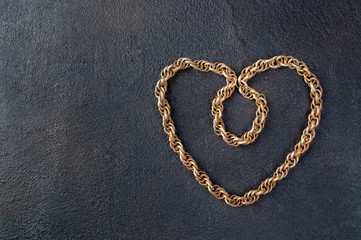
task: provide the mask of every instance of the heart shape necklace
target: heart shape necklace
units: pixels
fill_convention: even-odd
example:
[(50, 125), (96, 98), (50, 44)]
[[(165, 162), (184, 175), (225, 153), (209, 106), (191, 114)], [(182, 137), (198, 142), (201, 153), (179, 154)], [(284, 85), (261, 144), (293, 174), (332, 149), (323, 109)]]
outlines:
[[(315, 136), (315, 129), (319, 124), (321, 118), (322, 100), (322, 89), (317, 78), (309, 69), (305, 63), (290, 56), (281, 55), (268, 59), (261, 59), (255, 62), (254, 64), (243, 69), (238, 79), (234, 71), (223, 63), (213, 63), (203, 60), (192, 60), (188, 58), (181, 58), (177, 60), (172, 64), (164, 68), (161, 74), (161, 78), (157, 83), (155, 90), (155, 94), (158, 100), (158, 107), (163, 119), (163, 125), (165, 133), (169, 136), (170, 147), (179, 155), (181, 161), (187, 169), (191, 170), (197, 181), (203, 186), (207, 188), (210, 193), (218, 199), (222, 199), (228, 204), (234, 207), (251, 204), (258, 200), (260, 196), (268, 193), (273, 189), (277, 182), (282, 179), (288, 174), (289, 170), (295, 166), (299, 160), (301, 154), (307, 151), (310, 143)], [(198, 167), (197, 163), (190, 154), (185, 151), (182, 143), (175, 132), (175, 126), (171, 116), (171, 112), (169, 103), (165, 97), (167, 89), (167, 81), (176, 74), (177, 71), (191, 67), (197, 70), (206, 72), (210, 71), (226, 77), (226, 85), (217, 91), (217, 95), (212, 103), (213, 127), (216, 134), (221, 136), (226, 143), (233, 146), (238, 146), (241, 144), (250, 144), (257, 138), (264, 126), (268, 111), (266, 97), (252, 88), (248, 86), (247, 81), (257, 73), (264, 71), (270, 68), (275, 69), (281, 66), (296, 70), (298, 75), (302, 76), (304, 80), (310, 88), (310, 96), (312, 100), (310, 105), (311, 111), (308, 116), (308, 122), (307, 126), (303, 131), (300, 141), (295, 145), (293, 151), (288, 154), (284, 162), (275, 171), (272, 176), (264, 180), (257, 189), (251, 190), (240, 196), (228, 193), (224, 188), (212, 183), (208, 175)], [(243, 97), (255, 101), (257, 107), (256, 116), (249, 131), (239, 137), (225, 130), (225, 126), (222, 117), (223, 105), (223, 101), (231, 96), (236, 87)]]

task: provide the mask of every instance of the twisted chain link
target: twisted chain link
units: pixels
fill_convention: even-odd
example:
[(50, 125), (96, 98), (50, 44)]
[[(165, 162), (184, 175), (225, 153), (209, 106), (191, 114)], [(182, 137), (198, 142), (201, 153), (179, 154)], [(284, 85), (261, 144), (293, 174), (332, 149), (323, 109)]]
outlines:
[[(155, 94), (158, 100), (158, 107), (163, 119), (163, 125), (165, 133), (169, 136), (170, 147), (179, 155), (181, 161), (187, 169), (191, 170), (197, 181), (203, 186), (207, 188), (210, 193), (218, 199), (222, 199), (228, 204), (234, 207), (251, 204), (258, 200), (261, 195), (265, 195), (273, 189), (277, 182), (282, 179), (288, 174), (289, 170), (295, 166), (299, 160), (300, 155), (307, 151), (310, 143), (315, 136), (315, 129), (319, 124), (321, 116), (322, 100), (321, 101), (322, 89), (316, 76), (311, 72), (304, 62), (298, 60), (290, 56), (285, 56), (281, 55), (268, 59), (261, 59), (257, 61), (252, 65), (243, 69), (238, 79), (234, 71), (226, 65), (222, 63), (213, 63), (203, 60), (192, 60), (188, 58), (181, 58), (177, 60), (172, 64), (164, 68), (161, 74), (161, 78), (157, 83), (155, 90)], [(225, 77), (227, 85), (218, 90), (216, 98), (212, 102), (213, 127), (216, 134), (221, 136), (226, 143), (233, 146), (252, 143), (263, 129), (268, 112), (266, 97), (247, 85), (248, 80), (253, 77), (256, 73), (264, 71), (270, 68), (275, 69), (281, 66), (296, 70), (298, 75), (302, 76), (304, 80), (310, 88), (310, 96), (312, 100), (310, 105), (311, 111), (308, 116), (308, 125), (303, 131), (300, 141), (294, 147), (293, 151), (288, 154), (284, 162), (275, 171), (273, 175), (262, 182), (257, 189), (251, 190), (240, 196), (228, 193), (224, 188), (212, 183), (208, 175), (198, 167), (197, 163), (190, 154), (185, 151), (182, 143), (175, 132), (175, 126), (171, 116), (171, 112), (169, 103), (165, 97), (167, 89), (167, 81), (176, 74), (177, 71), (191, 67), (197, 70), (206, 72), (211, 71)], [(255, 101), (257, 107), (256, 116), (252, 124), (252, 128), (240, 137), (226, 131), (222, 117), (223, 105), (223, 101), (231, 96), (236, 87), (241, 95), (246, 98)]]

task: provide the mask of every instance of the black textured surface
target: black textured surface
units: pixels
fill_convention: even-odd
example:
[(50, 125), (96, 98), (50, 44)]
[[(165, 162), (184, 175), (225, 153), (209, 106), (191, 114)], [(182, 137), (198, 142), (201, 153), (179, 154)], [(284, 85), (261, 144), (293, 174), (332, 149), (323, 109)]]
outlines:
[[(0, 239), (293, 239), (361, 239), (361, 192), (360, 181), (361, 89), (360, 58), (361, 18), (359, 1), (307, 1), (295, 3), (291, 1), (101, 1), (0, 1), (0, 154)], [(270, 193), (251, 206), (233, 208), (216, 199), (198, 184), (168, 145), (153, 91), (161, 70), (179, 57), (224, 62), (237, 72), (260, 58), (267, 58), (280, 54), (291, 55), (306, 62), (319, 79), (324, 90), (324, 105), (322, 119), (314, 141), (295, 169)], [(235, 148), (227, 145), (213, 133), (210, 106), (217, 90), (226, 83), (219, 75), (188, 70), (180, 72), (170, 83), (168, 96), (179, 135), (187, 149), (214, 181), (233, 193), (241, 194), (259, 184), (262, 179), (270, 176), (298, 140), (305, 125), (309, 102), (307, 86), (293, 70), (284, 69), (269, 71), (256, 75), (249, 84), (267, 96), (270, 110), (265, 129), (252, 145)], [(254, 115), (255, 105), (236, 93), (225, 103), (224, 117), (227, 128), (239, 135), (249, 128)]]

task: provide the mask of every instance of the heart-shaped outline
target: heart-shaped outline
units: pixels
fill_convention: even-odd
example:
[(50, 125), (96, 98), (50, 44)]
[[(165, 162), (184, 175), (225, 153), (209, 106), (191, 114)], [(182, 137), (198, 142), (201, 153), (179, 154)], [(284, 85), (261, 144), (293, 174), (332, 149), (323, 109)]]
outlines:
[[(169, 136), (170, 147), (179, 154), (181, 161), (188, 169), (192, 171), (196, 179), (201, 185), (206, 187), (212, 195), (219, 199), (223, 199), (228, 204), (234, 207), (251, 204), (258, 200), (260, 195), (264, 195), (271, 191), (277, 182), (282, 179), (287, 175), (289, 170), (295, 166), (299, 160), (300, 155), (307, 151), (310, 143), (315, 136), (315, 129), (319, 124), (321, 116), (322, 102), (322, 89), (317, 78), (309, 69), (305, 63), (290, 56), (279, 55), (266, 60), (262, 59), (257, 61), (252, 65), (243, 69), (237, 81), (236, 73), (223, 63), (213, 63), (203, 60), (192, 60), (188, 58), (181, 58), (177, 60), (172, 64), (164, 68), (161, 74), (161, 78), (157, 83), (155, 90), (155, 94), (158, 99), (158, 107), (163, 119), (163, 124), (164, 130)], [(218, 185), (213, 184), (206, 173), (199, 168), (191, 155), (185, 151), (182, 143), (175, 133), (175, 126), (171, 116), (170, 106), (168, 102), (165, 98), (165, 94), (167, 90), (167, 80), (174, 76), (177, 71), (191, 67), (197, 70), (204, 71), (211, 71), (226, 77), (227, 85), (217, 91), (217, 95), (212, 104), (212, 114), (214, 117), (213, 125), (215, 133), (222, 136), (223, 140), (230, 145), (235, 146), (242, 144), (248, 144), (254, 141), (264, 126), (268, 110), (266, 97), (247, 85), (247, 81), (254, 76), (257, 72), (261, 72), (270, 68), (275, 69), (282, 66), (297, 70), (298, 75), (302, 76), (310, 88), (311, 106), (311, 111), (308, 117), (308, 125), (303, 131), (301, 139), (295, 146), (293, 151), (288, 154), (283, 164), (276, 169), (273, 175), (262, 182), (257, 189), (249, 191), (242, 196), (229, 194), (226, 190)], [(255, 101), (257, 106), (256, 116), (253, 122), (250, 130), (240, 137), (226, 131), (224, 123), (222, 119), (223, 101), (231, 96), (235, 89), (236, 86), (242, 96)]]

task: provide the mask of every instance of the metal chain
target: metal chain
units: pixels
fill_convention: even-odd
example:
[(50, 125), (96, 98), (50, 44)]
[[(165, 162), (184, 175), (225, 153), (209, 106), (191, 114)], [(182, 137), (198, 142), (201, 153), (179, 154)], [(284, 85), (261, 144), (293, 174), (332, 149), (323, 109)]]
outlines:
[[(192, 60), (188, 58), (181, 58), (177, 60), (172, 64), (164, 68), (161, 74), (161, 78), (158, 82), (155, 89), (155, 94), (158, 99), (158, 107), (163, 119), (163, 125), (165, 133), (168, 134), (170, 146), (175, 152), (179, 154), (180, 159), (187, 169), (191, 170), (197, 181), (203, 186), (207, 188), (210, 193), (218, 199), (222, 199), (228, 204), (234, 207), (251, 204), (258, 200), (260, 196), (268, 193), (273, 189), (277, 182), (282, 179), (288, 174), (289, 170), (295, 166), (299, 160), (300, 155), (307, 151), (310, 143), (315, 136), (315, 129), (319, 124), (321, 116), (322, 100), (321, 101), (322, 89), (316, 76), (311, 72), (304, 62), (298, 60), (290, 56), (285, 56), (281, 55), (266, 60), (262, 59), (257, 61), (252, 65), (243, 69), (238, 79), (234, 71), (226, 65), (222, 63), (213, 63), (203, 60)], [(294, 146), (294, 150), (288, 154), (283, 164), (276, 169), (273, 175), (262, 182), (257, 189), (251, 190), (247, 192), (242, 196), (234, 195), (229, 193), (223, 188), (218, 185), (212, 183), (208, 175), (198, 167), (196, 162), (190, 154), (185, 151), (182, 143), (175, 132), (175, 126), (171, 116), (171, 112), (169, 103), (165, 97), (167, 89), (167, 81), (176, 74), (177, 71), (191, 67), (197, 70), (208, 72), (211, 71), (225, 77), (227, 85), (217, 91), (217, 95), (212, 104), (213, 125), (215, 133), (221, 136), (226, 143), (233, 146), (252, 143), (257, 137), (261, 130), (263, 129), (268, 111), (266, 97), (247, 85), (247, 81), (257, 73), (264, 71), (270, 68), (275, 69), (282, 66), (297, 70), (298, 75), (302, 76), (304, 80), (310, 88), (310, 96), (312, 100), (310, 105), (311, 111), (308, 116), (308, 125), (303, 131), (300, 141)], [(256, 116), (253, 122), (251, 130), (239, 137), (225, 130), (225, 126), (222, 119), (223, 101), (231, 96), (237, 86), (237, 88), (242, 96), (248, 99), (254, 100), (257, 106)]]

